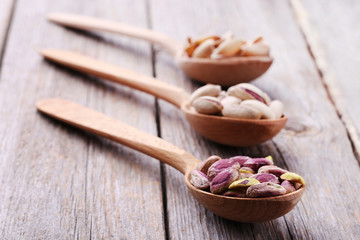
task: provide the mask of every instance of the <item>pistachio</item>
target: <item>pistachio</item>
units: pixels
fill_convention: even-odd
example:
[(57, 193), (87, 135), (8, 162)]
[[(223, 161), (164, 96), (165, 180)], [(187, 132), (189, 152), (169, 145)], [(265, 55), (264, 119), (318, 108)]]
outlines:
[(261, 117), (261, 118), (266, 119), (274, 119), (274, 114), (269, 107), (265, 104), (259, 101), (255, 100), (244, 100), (246, 101), (242, 101), (240, 105), (245, 106), (247, 106), (253, 108), (257, 110), (262, 114)]
[(230, 105), (224, 105), (222, 112), (222, 115), (226, 117), (230, 117), (244, 119), (260, 119), (262, 115), (259, 111), (251, 107), (245, 106), (238, 104), (232, 104)]
[(286, 189), (280, 185), (275, 183), (269, 182), (263, 182), (265, 183), (261, 183), (253, 185), (248, 188), (246, 193), (247, 197), (253, 198), (264, 197), (271, 197), (276, 196), (283, 195), (286, 193)]
[(222, 100), (221, 98), (221, 102), (225, 109), (226, 106), (235, 105), (233, 104), (237, 105), (240, 104), (241, 100), (239, 98), (232, 96), (228, 96), (224, 97)]
[(268, 156), (264, 158), (271, 160), (269, 161), (274, 162), (272, 156), (268, 155), (270, 156)]
[(240, 177), (241, 178), (249, 178), (251, 176), (255, 174), (254, 170), (248, 167), (241, 167), (239, 171)]
[(222, 104), (221, 103), (217, 98), (213, 97), (206, 96), (202, 96), (196, 99), (195, 99), (192, 105), (198, 113), (209, 114), (216, 114), (221, 112), (223, 108)]
[(280, 117), (284, 114), (283, 113), (284, 106), (282, 102), (278, 100), (275, 100), (271, 102), (269, 106), (272, 111), (274, 113), (274, 117), (275, 119), (282, 118)]
[(209, 167), (207, 174), (208, 177), (210, 181), (216, 177), (219, 173), (225, 169), (230, 167), (234, 168), (238, 170), (240, 169), (240, 164), (230, 159), (222, 159), (217, 161)]
[(263, 36), (262, 38), (261, 36), (257, 38), (252, 42), (255, 43), (264, 42)]
[(222, 194), (223, 196), (234, 197), (241, 198), (245, 198), (246, 196), (246, 188), (236, 188), (234, 189), (228, 190)]
[(228, 96), (226, 91), (221, 91), (218, 95), (217, 98), (222, 102), (225, 98), (229, 97)]
[(278, 177), (279, 177), (283, 174), (287, 172), (288, 172), (288, 171), (276, 166), (272, 165), (267, 165), (263, 166), (258, 169), (258, 173), (269, 173), (274, 175)]
[(230, 39), (235, 37), (234, 36), (232, 32), (230, 31), (225, 32), (222, 36), (221, 34), (221, 39), (224, 40)]
[(216, 47), (209, 58), (216, 59), (227, 57), (230, 57), (235, 55), (239, 52), (240, 52), (242, 44), (243, 45), (247, 43), (243, 40), (234, 38), (227, 38), (229, 39), (225, 39), (217, 48)]
[(242, 178), (244, 179), (237, 180), (230, 184), (229, 189), (238, 188), (246, 188), (256, 184), (258, 184), (261, 182), (256, 179), (252, 178)]
[(191, 94), (190, 99), (190, 103), (193, 103), (194, 100), (202, 96), (208, 96), (217, 97), (221, 92), (221, 86), (219, 85), (208, 84), (206, 85), (201, 87), (197, 89)]
[(220, 38), (217, 36), (210, 36), (202, 38), (201, 38), (194, 41), (190, 40), (192, 39), (190, 38), (187, 39), (189, 44), (185, 49), (185, 51), (189, 57), (192, 57), (195, 49), (201, 44), (207, 40), (211, 39), (215, 41), (219, 40)]
[(221, 159), (219, 156), (214, 155), (212, 156), (211, 156), (206, 160), (202, 162), (199, 163), (196, 168), (198, 170), (205, 174), (207, 174), (208, 168), (209, 170), (209, 167), (217, 161)]
[(235, 162), (239, 163), (240, 167), (243, 167), (245, 162), (250, 159), (251, 159), (250, 157), (246, 156), (233, 156), (235, 157), (231, 157), (229, 160), (233, 161), (231, 162)]
[[(218, 174), (216, 176), (211, 182), (210, 185), (210, 192), (213, 193), (221, 193), (227, 190), (227, 189), (231, 183), (237, 179), (238, 179), (239, 176), (238, 169), (237, 169), (233, 167), (230, 167), (225, 169)], [(236, 163), (237, 165), (239, 164), (237, 163)]]
[(293, 183), (299, 183), (305, 186), (305, 184), (306, 184), (304, 179), (299, 175), (295, 173), (291, 172), (287, 172), (283, 174), (279, 177), (283, 180), (287, 180)]
[(253, 178), (257, 180), (261, 183), (266, 182), (271, 182), (275, 183), (280, 184), (279, 180), (277, 179), (279, 178), (274, 175), (269, 173), (258, 173), (253, 175), (249, 178)]
[(212, 55), (211, 54), (215, 47), (215, 40), (213, 39), (207, 39), (198, 46), (193, 52), (192, 57), (197, 58), (208, 58)]
[(295, 191), (296, 190), (293, 184), (290, 182), (286, 180), (282, 182), (281, 185), (283, 187), (286, 189), (286, 193), (290, 193)]
[(241, 54), (244, 56), (269, 56), (270, 54), (269, 46), (262, 41), (259, 42), (243, 45), (241, 49)]
[(248, 167), (252, 169), (256, 172), (261, 167), (265, 165), (273, 165), (273, 162), (270, 160), (266, 158), (251, 158), (244, 163), (244, 167)]
[(206, 175), (202, 172), (198, 170), (192, 170), (190, 173), (190, 183), (196, 188), (201, 189), (205, 189), (209, 188), (210, 184), (210, 183)]
[(247, 83), (241, 83), (236, 85), (229, 88), (227, 92), (229, 96), (234, 96), (242, 100), (257, 100), (268, 105), (271, 101), (270, 97), (267, 94), (257, 87), (251, 84)]

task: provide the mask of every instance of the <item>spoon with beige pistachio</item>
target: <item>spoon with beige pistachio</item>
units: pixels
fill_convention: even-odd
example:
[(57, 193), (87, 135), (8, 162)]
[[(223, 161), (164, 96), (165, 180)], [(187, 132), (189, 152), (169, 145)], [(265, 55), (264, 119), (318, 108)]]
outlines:
[(280, 196), (263, 198), (239, 198), (217, 195), (197, 189), (189, 182), (190, 172), (201, 161), (189, 153), (157, 137), (148, 134), (117, 120), (73, 102), (62, 99), (45, 99), (37, 102), (36, 105), (39, 111), (51, 117), (83, 130), (96, 134), (120, 143), (157, 159), (173, 167), (185, 175), (185, 182), (188, 189), (195, 199), (207, 209), (224, 218), (241, 222), (259, 222), (266, 221), (280, 217), (293, 209), (303, 194), (304, 186), (294, 192)]
[(187, 56), (184, 51), (184, 46), (169, 36), (149, 30), (121, 23), (103, 20), (91, 17), (72, 14), (60, 13), (53, 13), (48, 15), (48, 19), (53, 22), (70, 28), (85, 30), (94, 30), (105, 31), (142, 39), (161, 46), (169, 52), (179, 66), (189, 77), (205, 83), (210, 83), (225, 86), (229, 86), (244, 82), (248, 82), (262, 75), (272, 64), (273, 58), (269, 56), (243, 56), (220, 59), (192, 58)]
[(237, 146), (250, 146), (259, 144), (272, 138), (283, 128), (287, 120), (286, 116), (276, 119), (262, 119), (258, 120), (250, 119), (239, 119), (220, 116), (200, 114), (190, 108), (189, 95), (184, 89), (170, 85), (151, 77), (88, 57), (77, 53), (67, 51), (52, 49), (45, 49), (40, 52), (45, 58), (52, 61), (83, 73), (89, 74), (110, 80), (150, 94), (162, 99), (174, 105), (178, 108), (182, 110), (191, 126), (201, 135), (215, 142), (226, 145)]

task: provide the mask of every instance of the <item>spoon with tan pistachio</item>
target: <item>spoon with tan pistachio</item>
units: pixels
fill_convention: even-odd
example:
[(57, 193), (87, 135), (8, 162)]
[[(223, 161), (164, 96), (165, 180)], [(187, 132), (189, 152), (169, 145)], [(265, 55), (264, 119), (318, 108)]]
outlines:
[(105, 115), (68, 100), (60, 99), (45, 99), (37, 102), (36, 105), (39, 111), (51, 117), (75, 127), (112, 140), (120, 143), (157, 159), (173, 167), (185, 175), (185, 182), (188, 189), (195, 199), (207, 209), (224, 218), (241, 222), (259, 222), (266, 221), (280, 217), (293, 209), (302, 196), (305, 185), (294, 192), (280, 196), (263, 198), (239, 198), (217, 195), (195, 188), (189, 181), (190, 177), (190, 173), (201, 161), (189, 153), (157, 137), (153, 136)]
[(49, 20), (60, 25), (76, 29), (105, 31), (124, 35), (145, 40), (162, 47), (171, 54), (179, 66), (189, 77), (205, 83), (210, 83), (225, 86), (229, 86), (244, 82), (248, 82), (262, 75), (271, 66), (273, 59), (271, 56), (243, 56), (218, 59), (199, 58), (189, 57), (184, 51), (184, 46), (172, 38), (163, 34), (155, 32), (151, 30), (137, 27), (116, 22), (103, 20), (91, 17), (64, 13), (53, 13), (48, 15)]
[(114, 82), (122, 84), (141, 91), (145, 92), (162, 99), (174, 105), (178, 108), (182, 110), (191, 126), (201, 135), (215, 142), (226, 145), (237, 146), (250, 146), (258, 144), (268, 140), (275, 136), (284, 126), (287, 120), (286, 116), (276, 119), (239, 119), (221, 116), (200, 114), (190, 108), (190, 96), (184, 89), (170, 85), (151, 77), (88, 57), (77, 53), (67, 51), (52, 49), (45, 49), (40, 52), (45, 58), (49, 60), (84, 73), (107, 79)]

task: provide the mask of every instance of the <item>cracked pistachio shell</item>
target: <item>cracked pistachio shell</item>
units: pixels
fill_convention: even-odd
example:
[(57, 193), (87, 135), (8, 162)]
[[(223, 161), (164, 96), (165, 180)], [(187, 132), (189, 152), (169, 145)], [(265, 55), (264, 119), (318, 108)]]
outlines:
[(211, 39), (215, 41), (219, 40), (220, 38), (217, 36), (208, 36), (206, 37), (205, 37), (192, 41), (191, 38), (188, 38), (188, 43), (189, 43), (187, 47), (186, 47), (184, 51), (186, 52), (189, 57), (192, 57), (195, 50), (198, 46), (207, 40)]
[(221, 86), (220, 85), (208, 84), (206, 85), (201, 87), (197, 89), (191, 94), (190, 99), (190, 103), (191, 103), (196, 99), (202, 96), (209, 96), (216, 97), (220, 94), (221, 90)]
[(282, 102), (278, 100), (273, 100), (275, 101), (271, 101), (269, 106), (272, 111), (274, 115), (274, 118), (277, 119), (282, 118), (280, 117), (284, 114), (283, 113), (284, 106)]
[(270, 173), (278, 177), (278, 178), (283, 174), (287, 172), (288, 172), (288, 171), (279, 167), (272, 165), (266, 165), (264, 166), (263, 166), (258, 169), (258, 173)]
[(253, 178), (257, 180), (261, 183), (266, 182), (271, 182), (275, 183), (280, 184), (278, 177), (272, 174), (268, 173), (258, 173), (253, 175), (249, 178)]
[(295, 173), (291, 172), (289, 172), (282, 174), (280, 177), (280, 179), (285, 180), (287, 180), (293, 183), (299, 183), (305, 186), (306, 184), (304, 178), (299, 175)]
[(197, 58), (209, 58), (215, 47), (215, 43), (216, 43), (214, 39), (207, 39), (198, 46), (193, 52), (192, 57)]
[(261, 113), (261, 118), (264, 119), (275, 119), (274, 114), (270, 108), (270, 107), (263, 103), (257, 100), (245, 100), (241, 102), (240, 106), (247, 106), (255, 109)]
[(224, 97), (222, 100), (221, 98), (221, 102), (225, 109), (226, 106), (235, 105), (233, 104), (237, 105), (241, 103), (241, 99), (238, 98), (233, 96), (228, 96)]
[(227, 168), (231, 167), (237, 170), (237, 172), (240, 168), (240, 164), (230, 159), (220, 159), (210, 166), (208, 170), (207, 175), (210, 181), (216, 177), (220, 172)]
[(244, 106), (240, 104), (232, 104), (230, 105), (224, 105), (223, 109), (222, 110), (222, 115), (226, 117), (229, 117), (243, 119), (260, 119), (262, 115), (261, 112), (254, 108), (246, 106)]
[(216, 194), (222, 193), (226, 191), (231, 183), (238, 179), (239, 176), (238, 169), (231, 167), (225, 169), (218, 174), (216, 176), (210, 183), (210, 192)]
[(201, 189), (205, 189), (209, 188), (210, 184), (210, 182), (205, 174), (198, 170), (192, 170), (190, 173), (190, 183), (196, 188)]
[(254, 43), (249, 43), (241, 47), (241, 55), (244, 56), (269, 56), (270, 54), (270, 50), (268, 45), (262, 41)]
[(222, 104), (221, 103), (216, 97), (202, 96), (196, 99), (195, 99), (192, 105), (198, 113), (207, 114), (217, 114), (221, 112), (223, 108)]
[(270, 160), (266, 158), (252, 158), (250, 159), (244, 163), (244, 167), (248, 167), (252, 169), (256, 172), (257, 172), (259, 168), (265, 165), (273, 165), (273, 162)]
[(280, 185), (275, 183), (269, 182), (263, 182), (265, 183), (261, 183), (253, 185), (248, 188), (246, 193), (247, 197), (253, 198), (266, 197), (271, 197), (276, 196), (283, 195), (286, 193), (286, 189)]
[(283, 187), (286, 189), (286, 193), (290, 193), (295, 191), (296, 190), (293, 184), (290, 182), (286, 180), (282, 182), (281, 185)]
[(244, 179), (237, 180), (232, 183), (229, 187), (229, 189), (240, 188), (246, 188), (256, 184), (257, 184), (261, 183), (256, 179), (252, 178), (242, 178)]
[(257, 100), (266, 104), (269, 104), (271, 101), (270, 97), (263, 91), (254, 85), (247, 83), (240, 83), (229, 88), (227, 92), (229, 96), (234, 96), (242, 100), (248, 100), (254, 99), (252, 100)]
[(243, 40), (234, 38), (227, 38), (229, 39), (225, 39), (217, 48), (216, 47), (212, 53), (210, 58), (215, 59), (223, 58), (226, 57), (230, 57), (235, 55), (239, 52), (241, 51), (241, 46), (247, 43)]
[(205, 174), (207, 174), (209, 167), (216, 162), (221, 159), (219, 156), (214, 155), (212, 156), (211, 156), (207, 159), (204, 161), (199, 163), (196, 168), (198, 170)]

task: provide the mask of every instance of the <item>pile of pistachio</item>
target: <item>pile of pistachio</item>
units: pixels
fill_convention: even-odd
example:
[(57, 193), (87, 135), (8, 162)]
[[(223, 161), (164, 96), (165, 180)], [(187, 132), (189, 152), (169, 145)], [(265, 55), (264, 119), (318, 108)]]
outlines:
[(277, 119), (283, 117), (283, 103), (277, 100), (272, 101), (268, 95), (256, 86), (248, 83), (241, 83), (229, 88), (226, 92), (221, 90), (221, 86), (219, 85), (208, 84), (200, 88), (193, 92), (190, 98), (190, 104), (198, 113), (216, 115), (221, 115), (227, 117), (246, 119)]
[(269, 46), (267, 45), (262, 37), (259, 37), (253, 41), (247, 41), (237, 38), (236, 39), (231, 32), (227, 32), (221, 36), (209, 36), (205, 37), (195, 40), (188, 38), (188, 44), (185, 49), (185, 53), (190, 57), (199, 58), (221, 59), (230, 57), (253, 56), (269, 56)]
[(255, 198), (279, 196), (293, 192), (305, 185), (304, 179), (298, 174), (285, 170), (274, 165), (271, 155), (265, 158), (252, 158), (245, 156), (238, 156), (227, 159), (222, 159), (217, 156), (210, 156), (207, 160), (200, 163), (190, 174), (190, 181), (193, 186), (199, 189), (209, 191), (214, 194), (232, 197), (249, 198)]

